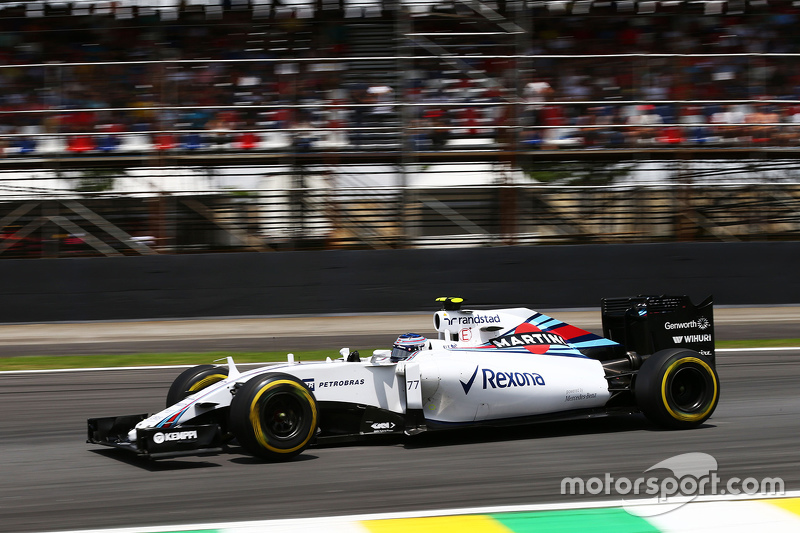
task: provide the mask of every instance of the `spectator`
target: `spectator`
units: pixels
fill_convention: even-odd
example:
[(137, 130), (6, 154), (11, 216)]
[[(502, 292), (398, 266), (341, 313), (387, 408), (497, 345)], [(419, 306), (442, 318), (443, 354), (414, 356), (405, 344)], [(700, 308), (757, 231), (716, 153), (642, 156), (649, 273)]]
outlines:
[(745, 113), (739, 105), (727, 105), (724, 111), (712, 114), (711, 123), (719, 125), (712, 130), (723, 144), (731, 145), (736, 144), (744, 140), (744, 130), (743, 125), (745, 122)]
[(233, 141), (233, 132), (236, 128), (232, 113), (228, 112), (219, 112), (207, 123), (206, 128), (209, 133), (207, 138), (212, 146), (218, 149), (223, 148)]
[(627, 120), (627, 124), (635, 126), (635, 127), (628, 128), (627, 143), (632, 146), (640, 145), (644, 144), (649, 145), (653, 144), (659, 133), (660, 129), (658, 126), (663, 123), (663, 119), (659, 114), (655, 112), (655, 106), (651, 105), (639, 105), (633, 110)]
[(746, 116), (746, 122), (752, 125), (747, 128), (748, 135), (752, 143), (758, 145), (765, 145), (770, 143), (773, 139), (777, 140), (776, 130), (777, 131), (775, 124), (780, 123), (780, 116), (772, 109), (771, 105), (765, 102), (760, 102), (755, 104), (751, 113)]
[[(364, 143), (367, 126), (395, 126), (398, 98), (419, 103), (492, 102), (498, 105), (478, 108), (483, 117), (468, 119), (485, 124), (523, 125), (536, 135), (524, 133), (529, 140), (559, 143), (576, 125), (584, 142), (594, 147), (617, 145), (622, 130), (630, 143), (638, 144), (654, 138), (670, 138), (672, 144), (718, 138), (731, 145), (749, 138), (758, 145), (789, 144), (796, 134), (781, 124), (780, 108), (758, 104), (751, 110), (732, 105), (704, 111), (716, 128), (699, 136), (701, 114), (679, 115), (681, 121), (692, 120), (690, 128), (666, 131), (662, 126), (676, 114), (657, 103), (668, 100), (749, 100), (768, 93), (775, 100), (800, 98), (800, 75), (794, 72), (795, 57), (694, 55), (690, 54), (791, 54), (800, 52), (794, 29), (800, 8), (788, 3), (772, 3), (762, 8), (747, 3), (743, 15), (698, 15), (694, 12), (629, 16), (622, 13), (584, 17), (556, 13), (555, 7), (537, 13), (533, 35), (521, 46), (533, 54), (549, 56), (523, 60), (513, 56), (523, 37), (508, 41), (493, 36), (480, 44), (458, 32), (463, 29), (488, 30), (491, 24), (485, 20), (429, 14), (414, 21), (419, 29), (447, 34), (447, 52), (464, 57), (458, 60), (444, 60), (420, 49), (403, 87), (392, 88), (397, 73), (370, 73), (368, 85), (360, 75), (346, 70), (359, 62), (346, 60), (348, 55), (363, 55), (364, 42), (353, 47), (358, 31), (342, 14), (306, 19), (290, 16), (260, 22), (256, 32), (246, 10), (224, 10), (220, 20), (205, 19), (184, 8), (175, 22), (137, 14), (134, 19), (93, 14), (58, 17), (21, 18), (12, 6), (0, 20), (0, 105), (10, 131), (29, 124), (43, 132), (94, 133), (114, 124), (127, 130), (153, 132), (159, 122), (179, 128), (208, 130), (215, 146), (228, 146), (238, 118), (206, 110), (280, 103), (286, 110), (274, 112), (272, 124), (289, 128), (304, 122), (315, 127), (327, 120), (349, 131), (352, 145)], [(635, 107), (619, 118), (614, 101), (653, 101), (653, 113)], [(604, 55), (654, 52), (689, 54), (681, 57), (608, 57)], [(326, 103), (348, 100), (359, 105), (339, 114), (326, 110)], [(427, 123), (457, 127), (449, 113), (442, 117), (428, 117)], [(300, 102), (311, 113), (294, 123), (291, 110)], [(576, 103), (571, 111), (543, 107), (552, 101)], [(511, 115), (507, 103), (522, 102), (520, 115)], [(373, 43), (376, 54), (386, 54), (385, 42)], [(232, 64), (231, 59), (266, 60)], [(490, 129), (470, 126), (470, 134)], [(101, 67), (90, 64), (99, 61), (114, 61)], [(407, 116), (422, 120), (421, 114), (411, 111)], [(170, 61), (179, 59), (197, 62), (181, 64)], [(125, 109), (111, 115), (107, 108)], [(601, 54), (596, 58), (571, 55)], [(587, 103), (605, 101), (608, 106)]]

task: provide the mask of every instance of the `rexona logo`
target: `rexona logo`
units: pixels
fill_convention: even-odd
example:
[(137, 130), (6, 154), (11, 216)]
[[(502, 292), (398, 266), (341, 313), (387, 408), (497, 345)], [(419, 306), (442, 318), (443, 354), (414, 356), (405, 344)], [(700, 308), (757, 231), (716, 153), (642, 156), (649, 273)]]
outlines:
[(482, 324), (499, 323), (500, 319), (499, 314), (492, 315), (474, 314), (454, 317), (453, 318), (443, 317), (449, 326), (456, 325), (473, 325)]
[(511, 334), (495, 338), (491, 340), (495, 347), (502, 348), (520, 346), (547, 345), (559, 344), (560, 345), (567, 345), (567, 343), (561, 336), (550, 333), (532, 333), (515, 334)]
[(702, 331), (710, 327), (710, 322), (707, 318), (701, 317), (701, 318), (687, 322), (680, 323), (666, 322), (663, 327), (667, 330), (684, 329), (698, 329)]
[(703, 342), (711, 342), (711, 334), (702, 334), (700, 335), (672, 336), (674, 344), (688, 343)]
[(160, 432), (153, 434), (153, 442), (156, 444), (161, 444), (165, 442), (190, 440), (194, 440), (198, 438), (197, 431), (195, 430), (191, 430), (187, 431), (180, 431), (164, 433)]
[[(522, 372), (508, 372), (496, 371), (486, 368), (482, 370), (482, 387), (484, 390), (489, 389), (501, 389), (515, 387), (524, 387), (545, 386), (545, 379), (538, 373)], [(466, 395), (469, 394), (480, 369), (478, 366), (467, 382), (459, 380)]]

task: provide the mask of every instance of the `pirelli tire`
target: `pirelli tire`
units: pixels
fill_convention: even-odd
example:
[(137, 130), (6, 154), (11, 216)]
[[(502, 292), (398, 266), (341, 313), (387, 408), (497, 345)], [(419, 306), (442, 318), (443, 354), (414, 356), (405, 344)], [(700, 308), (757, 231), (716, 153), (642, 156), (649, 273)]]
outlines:
[(272, 461), (285, 461), (297, 456), (309, 445), (316, 431), (318, 422), (318, 411), (316, 401), (313, 394), (303, 382), (294, 376), (278, 373), (270, 373), (252, 378), (237, 390), (230, 405), (229, 422), (229, 430), (236, 438), (244, 450), (253, 455)]
[(707, 420), (714, 411), (719, 401), (720, 387), (719, 379), (711, 360), (695, 351), (680, 348), (659, 351), (645, 360), (635, 379), (634, 390), (637, 405), (649, 420), (660, 426), (673, 429), (687, 429), (697, 427)]
[(190, 395), (211, 385), (228, 378), (228, 368), (212, 365), (200, 365), (188, 369), (181, 373), (173, 382), (167, 394), (166, 403), (167, 407), (172, 406)]

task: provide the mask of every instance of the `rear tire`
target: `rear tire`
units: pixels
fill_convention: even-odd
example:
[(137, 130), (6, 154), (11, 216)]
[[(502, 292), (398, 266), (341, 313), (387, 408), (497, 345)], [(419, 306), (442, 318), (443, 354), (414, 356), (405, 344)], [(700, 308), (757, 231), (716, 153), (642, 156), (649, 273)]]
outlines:
[(719, 378), (709, 358), (691, 350), (678, 348), (659, 351), (645, 360), (635, 379), (634, 389), (637, 405), (649, 420), (661, 426), (676, 429), (685, 429), (697, 427), (710, 417), (718, 403), (720, 391)]
[(301, 453), (310, 443), (317, 427), (318, 413), (314, 396), (302, 381), (291, 375), (276, 373), (271, 373), (254, 377), (237, 390), (231, 402), (229, 417), (229, 429), (244, 449), (251, 454), (270, 460), (281, 461), (290, 459)]
[(166, 405), (168, 408), (192, 394), (222, 380), (228, 377), (228, 368), (211, 365), (200, 365), (188, 369), (181, 373), (173, 382), (167, 394)]

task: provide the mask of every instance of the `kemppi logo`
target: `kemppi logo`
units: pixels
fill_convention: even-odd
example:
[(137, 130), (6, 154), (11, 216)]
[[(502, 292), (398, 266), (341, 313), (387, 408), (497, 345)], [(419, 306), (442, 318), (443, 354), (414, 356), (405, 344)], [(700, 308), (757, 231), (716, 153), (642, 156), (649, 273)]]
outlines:
[(165, 442), (191, 440), (198, 439), (197, 430), (190, 430), (188, 431), (179, 431), (164, 433), (159, 432), (154, 434), (152, 438), (155, 444), (161, 444)]

